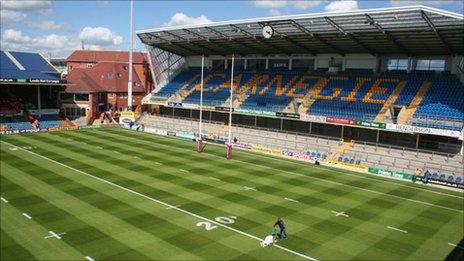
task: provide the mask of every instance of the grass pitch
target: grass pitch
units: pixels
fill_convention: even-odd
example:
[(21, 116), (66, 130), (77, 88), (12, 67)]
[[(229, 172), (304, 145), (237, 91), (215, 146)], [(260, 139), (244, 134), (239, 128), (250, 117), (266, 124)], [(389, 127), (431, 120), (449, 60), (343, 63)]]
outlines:
[[(443, 260), (453, 251), (454, 258), (462, 254), (464, 197), (462, 193), (435, 189), (373, 176), (337, 170), (235, 150), (233, 160), (228, 161), (224, 158), (225, 148), (209, 145), (203, 154), (196, 153), (194, 142), (118, 129), (89, 130), (5, 136), (1, 136), (1, 260), (53, 259), (92, 260), (117, 259), (123, 260), (158, 259), (321, 259), (392, 259)], [(280, 216), (287, 222), (289, 238), (278, 242), (278, 246), (261, 248), (258, 240), (269, 234), (275, 219)]]

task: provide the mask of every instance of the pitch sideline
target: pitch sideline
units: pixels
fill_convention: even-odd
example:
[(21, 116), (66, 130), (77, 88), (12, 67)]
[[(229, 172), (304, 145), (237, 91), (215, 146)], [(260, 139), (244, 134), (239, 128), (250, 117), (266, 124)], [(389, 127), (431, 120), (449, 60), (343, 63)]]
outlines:
[[(126, 191), (144, 198), (157, 203), (191, 216), (198, 218), (202, 220), (210, 222), (227, 229), (240, 234), (259, 241), (262, 241), (262, 239), (255, 236), (231, 227), (230, 227), (218, 222), (188, 211), (159, 200), (150, 197), (138, 192), (106, 180), (92, 175), (85, 172), (62, 163), (42, 155), (22, 148), (13, 144), (4, 141), (0, 141), (0, 142), (19, 149), (26, 152), (54, 163), (84, 175), (95, 179), (113, 186)], [(287, 252), (298, 256), (308, 260), (317, 261), (317, 259), (278, 245), (273, 245), (282, 250)]]

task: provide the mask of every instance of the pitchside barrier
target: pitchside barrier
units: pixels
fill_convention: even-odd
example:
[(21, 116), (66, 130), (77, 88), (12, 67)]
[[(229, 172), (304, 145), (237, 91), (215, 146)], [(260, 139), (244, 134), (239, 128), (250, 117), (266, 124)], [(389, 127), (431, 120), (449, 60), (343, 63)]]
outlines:
[[(239, 142), (235, 143), (231, 143), (227, 148), (226, 153), (226, 157), (232, 157), (232, 148), (273, 156), (286, 158), (321, 165), (332, 167), (380, 176), (392, 178), (405, 181), (423, 181), (424, 177), (414, 176), (413, 174), (391, 170), (388, 170), (361, 164), (356, 164), (338, 161), (335, 160), (327, 162), (322, 161), (325, 159), (309, 155), (304, 152), (291, 149), (284, 149), (253, 144)], [(145, 127), (143, 131), (160, 135), (184, 138), (189, 137), (197, 137), (198, 133), (191, 133), (187, 137), (185, 132), (178, 132), (168, 131), (152, 127)], [(451, 183), (441, 180), (437, 180), (429, 178), (424, 184), (430, 183), (444, 186), (464, 189), (464, 184)], [(225, 137), (220, 137), (208, 138), (204, 137), (203, 141), (220, 145), (228, 145)]]

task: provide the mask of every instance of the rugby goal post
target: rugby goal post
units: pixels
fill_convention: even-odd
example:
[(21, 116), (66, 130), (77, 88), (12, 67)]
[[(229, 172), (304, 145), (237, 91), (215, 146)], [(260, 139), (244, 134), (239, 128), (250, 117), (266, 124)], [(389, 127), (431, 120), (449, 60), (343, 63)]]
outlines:
[(226, 143), (226, 156), (227, 160), (233, 159), (232, 158), (232, 154), (233, 156), (232, 152), (233, 144), (229, 143)]
[(205, 145), (201, 137), (197, 139), (197, 152), (199, 153), (203, 152)]

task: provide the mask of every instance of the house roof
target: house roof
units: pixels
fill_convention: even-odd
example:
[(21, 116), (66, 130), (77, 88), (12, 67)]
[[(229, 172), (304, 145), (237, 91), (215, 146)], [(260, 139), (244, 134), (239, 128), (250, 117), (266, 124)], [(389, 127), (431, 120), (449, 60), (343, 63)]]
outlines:
[(41, 83), (60, 83), (61, 77), (60, 73), (42, 56), (40, 54), (36, 53), (0, 51), (0, 81), (5, 82)]
[[(66, 92), (127, 92), (128, 82), (129, 72), (123, 67), (127, 66), (123, 63), (107, 62), (98, 62), (93, 68), (77, 68), (70, 71), (67, 77), (68, 82), (72, 84), (66, 88)], [(145, 93), (145, 88), (142, 84), (134, 68), (133, 69), (133, 93)]]
[[(125, 51), (108, 51), (86, 50), (75, 50), (67, 59), (68, 62), (121, 62), (128, 63), (129, 59), (129, 52)], [(148, 58), (147, 53), (139, 52), (133, 52), (133, 63), (140, 64), (144, 62), (148, 62)]]

